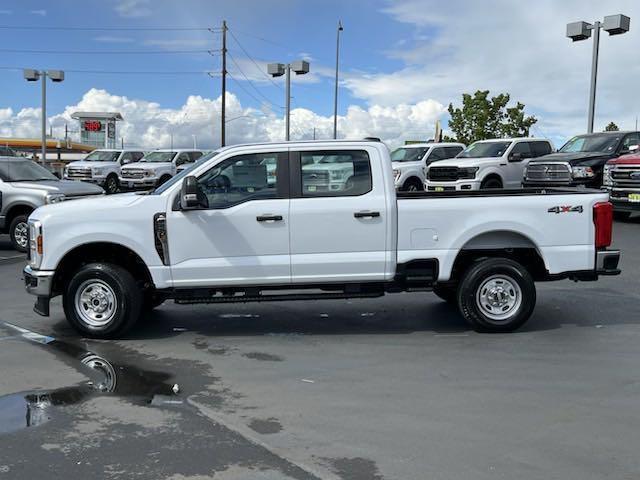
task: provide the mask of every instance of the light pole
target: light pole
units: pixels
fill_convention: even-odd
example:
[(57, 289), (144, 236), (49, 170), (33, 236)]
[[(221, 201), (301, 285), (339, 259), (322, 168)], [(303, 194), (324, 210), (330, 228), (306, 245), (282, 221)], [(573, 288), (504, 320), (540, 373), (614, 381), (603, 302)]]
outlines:
[(336, 50), (335, 76), (334, 102), (334, 119), (333, 138), (337, 140), (337, 117), (338, 95), (338, 83), (339, 61), (340, 33), (344, 30), (341, 21), (339, 21), (337, 29)]
[(593, 31), (594, 34), (593, 45), (591, 77), (588, 119), (588, 133), (593, 133), (595, 110), (596, 86), (599, 49), (600, 29), (602, 28), (611, 35), (623, 34), (629, 31), (630, 25), (630, 18), (622, 14), (605, 16), (604, 22), (597, 21), (592, 24), (582, 21), (567, 24), (566, 32), (566, 36), (574, 42), (588, 39)]
[(286, 141), (290, 141), (290, 102), (291, 98), (290, 91), (290, 84), (291, 70), (293, 70), (296, 74), (301, 75), (305, 74), (309, 72), (309, 62), (302, 60), (288, 64), (274, 63), (268, 64), (268, 73), (274, 77), (278, 77), (286, 74), (285, 105), (286, 103), (286, 136), (285, 134)]
[(49, 77), (54, 82), (62, 82), (64, 79), (64, 72), (60, 70), (42, 70), (42, 71), (31, 69), (23, 69), (23, 77), (28, 81), (37, 81), (40, 79), (42, 83), (41, 116), (42, 114), (41, 123), (41, 161), (44, 165), (46, 162), (46, 78)]

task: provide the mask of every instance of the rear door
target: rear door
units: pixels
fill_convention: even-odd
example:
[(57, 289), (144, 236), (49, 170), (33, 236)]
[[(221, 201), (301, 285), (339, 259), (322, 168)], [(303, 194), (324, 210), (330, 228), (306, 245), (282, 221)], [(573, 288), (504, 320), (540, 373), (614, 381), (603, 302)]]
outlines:
[(290, 240), (292, 283), (311, 283), (372, 281), (385, 279), (388, 214), (386, 210), (385, 187), (380, 162), (371, 160), (378, 152), (374, 149), (328, 149), (316, 150), (309, 148), (291, 152), (291, 165)]

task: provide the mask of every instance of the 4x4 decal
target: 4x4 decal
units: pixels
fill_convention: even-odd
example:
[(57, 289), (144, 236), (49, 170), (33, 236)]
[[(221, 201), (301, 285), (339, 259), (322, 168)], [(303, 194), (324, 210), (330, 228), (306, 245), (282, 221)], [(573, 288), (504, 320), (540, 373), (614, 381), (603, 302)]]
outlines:
[(579, 205), (581, 206), (558, 206), (552, 207), (548, 209), (548, 213), (556, 213), (554, 214), (569, 213), (573, 212), (582, 213), (584, 212), (583, 206)]

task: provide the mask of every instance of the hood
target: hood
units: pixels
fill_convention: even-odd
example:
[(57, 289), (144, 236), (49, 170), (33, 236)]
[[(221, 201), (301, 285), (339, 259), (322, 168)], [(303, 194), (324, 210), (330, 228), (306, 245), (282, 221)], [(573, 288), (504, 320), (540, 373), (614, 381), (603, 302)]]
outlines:
[(531, 163), (562, 162), (567, 162), (572, 165), (578, 164), (584, 161), (606, 159), (610, 158), (615, 155), (604, 152), (557, 152), (542, 156), (535, 159), (530, 162)]
[(36, 219), (42, 220), (51, 213), (68, 215), (68, 218), (74, 218), (74, 212), (78, 212), (78, 208), (81, 203), (83, 212), (89, 211), (94, 218), (98, 218), (99, 212), (110, 211), (121, 208), (128, 208), (137, 203), (149, 197), (132, 192), (97, 197), (93, 197), (47, 205), (38, 208), (32, 216)]
[(11, 184), (14, 188), (27, 189), (41, 192), (45, 195), (55, 193), (62, 193), (68, 197), (73, 197), (91, 195), (99, 195), (104, 193), (104, 190), (99, 186), (87, 183), (67, 180), (45, 180), (47, 181), (27, 182), (12, 182)]
[(172, 162), (135, 162), (137, 163), (132, 163), (122, 167), (122, 170), (149, 170), (153, 171), (159, 168), (169, 168), (172, 166)]
[(502, 157), (480, 157), (476, 158), (454, 158), (434, 161), (428, 164), (429, 167), (458, 167), (462, 168), (469, 167), (474, 167), (488, 165), (495, 165), (506, 164), (506, 160)]
[(69, 167), (83, 167), (90, 168), (107, 167), (112, 167), (115, 165), (119, 165), (118, 162), (94, 161), (76, 161), (68, 164)]
[(392, 161), (392, 168), (396, 169), (400, 169), (410, 167), (414, 167), (423, 165), (423, 161), (421, 160), (417, 160), (419, 161)]
[(636, 153), (625, 155), (613, 159), (606, 163), (609, 165), (640, 165), (640, 154)]

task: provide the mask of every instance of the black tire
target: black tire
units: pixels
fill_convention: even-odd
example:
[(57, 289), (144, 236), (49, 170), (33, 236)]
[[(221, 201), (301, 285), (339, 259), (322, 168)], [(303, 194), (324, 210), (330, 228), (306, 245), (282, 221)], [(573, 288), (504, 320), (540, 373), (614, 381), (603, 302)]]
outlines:
[(13, 248), (20, 252), (25, 253), (29, 250), (28, 237), (28, 214), (21, 214), (17, 216), (10, 222), (9, 229), (10, 240)]
[(613, 216), (615, 221), (625, 221), (629, 219), (631, 215), (631, 212), (620, 211), (616, 211), (614, 210)]
[(460, 312), (473, 329), (479, 332), (502, 333), (514, 331), (523, 325), (530, 317), (534, 309), (536, 301), (536, 290), (533, 278), (521, 264), (506, 258), (488, 258), (475, 263), (464, 274), (457, 293), (457, 299)]
[(172, 178), (170, 175), (164, 175), (159, 179), (158, 184), (159, 187), (168, 181)]
[(405, 182), (402, 188), (403, 191), (423, 191), (424, 189), (422, 182), (420, 182), (420, 180), (416, 178), (411, 178), (406, 181)]
[(433, 288), (433, 293), (443, 300), (448, 303), (455, 304), (457, 300), (457, 285), (435, 285)]
[(487, 189), (501, 189), (503, 186), (501, 180), (495, 177), (490, 177), (482, 181), (480, 189), (482, 190)]
[[(120, 266), (106, 263), (93, 263), (82, 266), (71, 278), (63, 295), (63, 306), (67, 320), (77, 331), (86, 336), (94, 338), (115, 338), (122, 335), (135, 325), (140, 316), (143, 299), (143, 295), (134, 278), (129, 272)], [(99, 318), (100, 313), (90, 307), (91, 302), (104, 300), (104, 305), (96, 305), (96, 307), (105, 307), (109, 318)], [(89, 301), (82, 302), (82, 295), (84, 291)], [(77, 310), (81, 308), (88, 313), (82, 314)], [(87, 321), (87, 317), (92, 315), (96, 317)], [(113, 300), (109, 301), (109, 296), (113, 296)]]
[(110, 174), (107, 178), (104, 185), (104, 189), (107, 194), (114, 194), (118, 192), (120, 188), (119, 183), (118, 177), (114, 174)]

